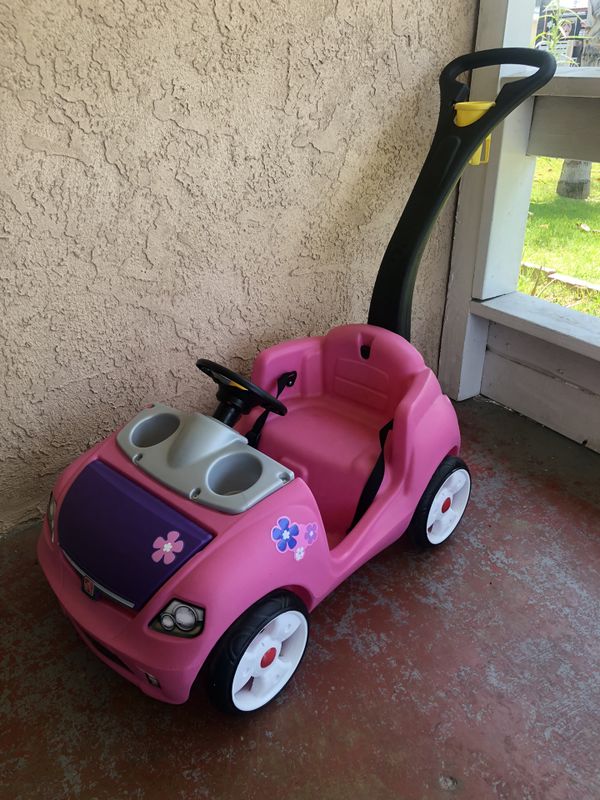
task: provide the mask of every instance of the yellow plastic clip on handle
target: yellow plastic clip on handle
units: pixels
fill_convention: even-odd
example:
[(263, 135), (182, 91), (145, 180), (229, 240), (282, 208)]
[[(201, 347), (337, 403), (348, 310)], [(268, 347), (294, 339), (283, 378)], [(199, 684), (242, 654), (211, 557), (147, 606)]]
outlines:
[[(456, 112), (454, 122), (459, 127), (465, 127), (479, 120), (496, 103), (487, 101), (467, 101), (454, 104), (454, 108)], [(469, 162), (472, 165), (486, 164), (489, 160), (491, 147), (491, 134), (486, 137), (485, 141), (473, 154)]]
[(491, 146), (491, 134), (489, 134), (482, 145), (474, 152), (469, 161), (470, 166), (471, 165), (477, 166), (481, 164), (487, 164), (489, 161)]

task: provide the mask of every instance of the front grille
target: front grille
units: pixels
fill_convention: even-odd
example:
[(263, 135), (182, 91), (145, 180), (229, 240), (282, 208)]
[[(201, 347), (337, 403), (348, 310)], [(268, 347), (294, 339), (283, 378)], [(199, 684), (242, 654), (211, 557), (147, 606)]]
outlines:
[(129, 666), (122, 661), (118, 656), (101, 643), (86, 634), (87, 638), (95, 649), (105, 657), (114, 663), (130, 672), (132, 672)]
[(101, 594), (119, 604), (129, 609), (134, 609), (134, 603), (118, 595), (95, 581), (92, 576), (87, 576), (85, 572), (79, 567), (63, 548), (61, 548), (63, 555), (74, 570), (82, 577), (88, 577), (92, 580), (94, 580), (95, 587)]

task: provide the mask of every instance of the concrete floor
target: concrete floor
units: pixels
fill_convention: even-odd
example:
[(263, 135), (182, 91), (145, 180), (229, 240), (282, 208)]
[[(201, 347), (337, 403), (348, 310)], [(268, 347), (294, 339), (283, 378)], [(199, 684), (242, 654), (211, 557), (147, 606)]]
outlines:
[(0, 752), (0, 797), (12, 800), (36, 798), (216, 798), (272, 798), (342, 800), (486, 800), (597, 800), (600, 796), (600, 614), (600, 457), (490, 402), (471, 401), (459, 405), (466, 457), (474, 477), (473, 498), (460, 531), (446, 547), (422, 555), (402, 541), (368, 564), (315, 611), (308, 654), (293, 683), (277, 702), (253, 717), (227, 718), (214, 711), (200, 695), (179, 708), (152, 701), (97, 660), (80, 641), (61, 613), (34, 559), (36, 528), (0, 539), (0, 605), (3, 620), (2, 641)]

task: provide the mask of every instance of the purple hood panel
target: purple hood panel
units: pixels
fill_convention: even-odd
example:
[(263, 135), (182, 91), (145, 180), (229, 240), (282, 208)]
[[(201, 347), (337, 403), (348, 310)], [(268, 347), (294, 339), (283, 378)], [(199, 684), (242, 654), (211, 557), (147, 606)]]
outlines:
[(211, 535), (159, 499), (99, 461), (94, 461), (81, 472), (68, 491), (62, 503), (57, 523), (59, 543), (65, 553), (82, 572), (100, 585), (139, 609), (179, 568), (212, 539)]

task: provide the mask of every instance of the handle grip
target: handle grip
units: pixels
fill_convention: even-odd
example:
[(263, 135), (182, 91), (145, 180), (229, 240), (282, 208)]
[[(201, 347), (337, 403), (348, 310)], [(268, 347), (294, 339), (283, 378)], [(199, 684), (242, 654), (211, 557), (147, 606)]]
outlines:
[(447, 90), (452, 86), (463, 84), (455, 79), (462, 73), (485, 67), (507, 65), (507, 64), (537, 67), (537, 71), (534, 75), (523, 78), (511, 85), (522, 86), (523, 96), (528, 96), (549, 81), (552, 77), (556, 69), (556, 59), (546, 51), (529, 48), (518, 48), (495, 48), (466, 54), (458, 57), (448, 64), (441, 73), (440, 80), (442, 91)]
[(440, 75), (441, 107), (442, 112), (455, 103), (463, 100), (470, 94), (467, 85), (457, 79), (460, 74), (485, 67), (510, 64), (537, 67), (535, 74), (505, 84), (496, 98), (495, 106), (485, 114), (486, 128), (490, 129), (494, 127), (522, 102), (532, 95), (552, 78), (556, 70), (556, 60), (549, 52), (528, 48), (497, 48), (471, 53), (458, 57), (447, 65)]

